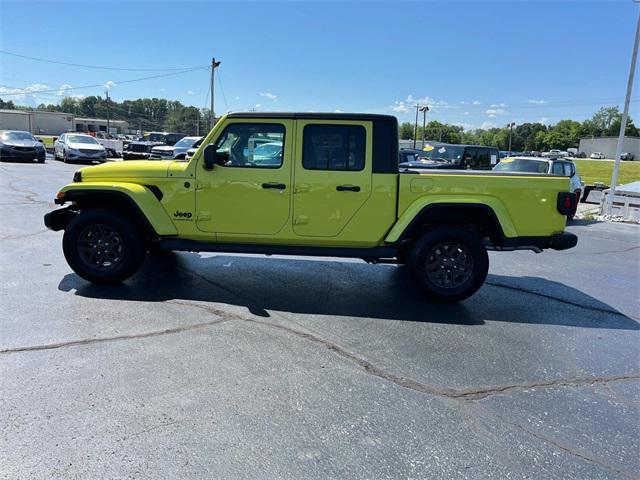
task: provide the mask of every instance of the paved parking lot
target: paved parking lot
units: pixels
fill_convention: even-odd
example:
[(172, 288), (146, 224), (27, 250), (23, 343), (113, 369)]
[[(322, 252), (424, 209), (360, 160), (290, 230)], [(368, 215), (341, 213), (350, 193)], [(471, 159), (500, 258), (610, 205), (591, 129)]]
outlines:
[(0, 478), (494, 478), (637, 478), (640, 473), (639, 226), (582, 222), (569, 228), (580, 237), (578, 248), (565, 252), (519, 252), (492, 254), (489, 281), (474, 297), (457, 305), (437, 305), (422, 300), (400, 267), (345, 260), (178, 253), (148, 259), (141, 272), (121, 286), (92, 286), (71, 272), (61, 253), (62, 232), (45, 231), (41, 220), (58, 188), (69, 181), (76, 167), (49, 160), (46, 164), (2, 164), (0, 370)]

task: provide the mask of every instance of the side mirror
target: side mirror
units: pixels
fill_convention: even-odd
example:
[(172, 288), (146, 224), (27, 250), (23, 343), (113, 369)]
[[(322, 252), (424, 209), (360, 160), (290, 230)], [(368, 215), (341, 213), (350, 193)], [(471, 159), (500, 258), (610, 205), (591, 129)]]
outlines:
[(217, 157), (217, 150), (215, 144), (208, 144), (205, 148), (203, 152), (204, 158), (204, 168), (211, 171), (216, 163)]

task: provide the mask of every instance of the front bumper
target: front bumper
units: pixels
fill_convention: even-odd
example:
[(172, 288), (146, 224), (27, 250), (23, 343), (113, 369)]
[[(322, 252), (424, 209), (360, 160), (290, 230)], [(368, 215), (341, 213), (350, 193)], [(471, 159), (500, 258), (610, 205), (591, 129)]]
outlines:
[(22, 151), (10, 150), (2, 150), (0, 153), (0, 159), (4, 161), (32, 160), (36, 159), (39, 160), (44, 160), (46, 157), (46, 151), (44, 150), (27, 151), (27, 152)]
[(49, 229), (53, 231), (57, 231), (61, 230), (65, 228), (69, 222), (77, 213), (71, 210), (67, 207), (49, 212), (44, 215), (44, 225)]
[(123, 157), (122, 155), (123, 160), (135, 160), (137, 159), (146, 160), (150, 158), (150, 153), (146, 152), (137, 152), (123, 151)]

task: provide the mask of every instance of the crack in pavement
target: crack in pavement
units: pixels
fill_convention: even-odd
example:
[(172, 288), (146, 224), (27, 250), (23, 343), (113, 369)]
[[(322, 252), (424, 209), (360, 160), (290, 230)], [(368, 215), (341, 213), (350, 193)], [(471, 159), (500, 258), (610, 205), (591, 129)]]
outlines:
[(637, 480), (638, 476), (635, 474), (619, 467), (615, 466), (596, 458), (591, 454), (564, 443), (532, 430), (517, 422), (514, 422), (506, 419), (492, 410), (492, 414), (497, 418), (504, 423), (512, 426), (539, 440), (575, 457), (604, 469), (613, 474), (629, 479)]
[(34, 351), (49, 350), (100, 343), (112, 342), (142, 338), (149, 338), (180, 333), (212, 326), (233, 320), (242, 320), (242, 318), (230, 314), (226, 312), (203, 305), (176, 301), (169, 301), (168, 303), (183, 305), (196, 308), (199, 308), (215, 315), (220, 318), (212, 321), (147, 332), (106, 337), (100, 337), (39, 345), (9, 348), (0, 350), (0, 354), (8, 354)]
[(8, 235), (0, 238), (0, 241), (8, 240), (21, 239), (32, 237), (50, 231), (47, 229), (43, 229), (38, 231), (26, 234), (24, 234)]

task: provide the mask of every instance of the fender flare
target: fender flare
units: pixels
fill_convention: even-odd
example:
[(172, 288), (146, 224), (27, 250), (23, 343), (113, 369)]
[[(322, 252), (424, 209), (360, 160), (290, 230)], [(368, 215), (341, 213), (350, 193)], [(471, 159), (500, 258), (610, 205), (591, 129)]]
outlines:
[(385, 238), (385, 242), (393, 244), (404, 240), (415, 225), (431, 210), (445, 207), (471, 209), (479, 209), (486, 213), (492, 221), (498, 234), (503, 240), (512, 237), (518, 237), (517, 232), (510, 218), (508, 211), (499, 200), (492, 197), (489, 202), (479, 198), (467, 199), (462, 198), (458, 199), (451, 198), (431, 199), (418, 199), (408, 207)]
[[(150, 233), (160, 236), (177, 235), (177, 230), (161, 203), (156, 192), (150, 187), (138, 184), (128, 183), (109, 184), (95, 183), (71, 184), (64, 187), (60, 192), (61, 199), (55, 202), (59, 204), (70, 202), (82, 204), (83, 200), (92, 200), (102, 197), (108, 197), (117, 198), (120, 204), (124, 203), (133, 215), (142, 221)], [(110, 205), (100, 205), (106, 207)]]

